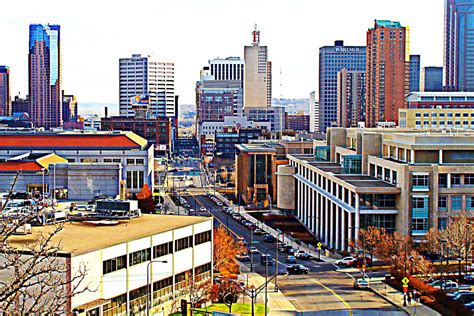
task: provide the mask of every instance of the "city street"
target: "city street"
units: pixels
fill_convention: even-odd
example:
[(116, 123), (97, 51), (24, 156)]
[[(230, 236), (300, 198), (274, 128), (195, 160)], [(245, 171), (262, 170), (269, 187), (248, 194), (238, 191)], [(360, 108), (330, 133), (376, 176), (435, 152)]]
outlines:
[[(279, 288), (298, 311), (307, 311), (320, 312), (345, 315), (377, 315), (389, 312), (393, 315), (404, 314), (392, 305), (370, 291), (354, 290), (352, 285), (354, 277), (360, 277), (360, 273), (353, 271), (346, 273), (336, 271), (337, 267), (332, 263), (297, 259), (297, 263), (306, 266), (311, 271), (306, 275), (286, 275), (286, 265), (287, 254), (279, 252), (278, 259), (278, 268), (279, 274), (277, 282)], [(222, 225), (228, 228), (229, 232), (237, 238), (242, 236), (249, 246), (254, 245), (260, 252), (252, 255), (252, 262), (242, 263), (242, 271), (254, 271), (265, 277), (265, 266), (260, 263), (261, 254), (268, 252), (275, 260), (276, 256), (276, 244), (263, 242), (263, 235), (253, 235), (250, 231), (227, 214), (208, 197), (205, 190), (200, 185), (205, 176), (201, 171), (201, 175), (193, 175), (193, 187), (186, 187), (185, 181), (180, 181), (179, 186), (181, 195), (189, 204), (191, 208), (197, 211), (202, 207), (206, 208), (206, 212), (210, 213), (215, 217), (214, 226)], [(185, 170), (191, 170), (198, 167), (195, 162), (186, 162), (186, 167), (177, 172), (181, 173)], [(269, 277), (274, 277), (276, 266), (275, 262), (267, 268)], [(175, 188), (178, 188), (178, 181), (175, 181)]]

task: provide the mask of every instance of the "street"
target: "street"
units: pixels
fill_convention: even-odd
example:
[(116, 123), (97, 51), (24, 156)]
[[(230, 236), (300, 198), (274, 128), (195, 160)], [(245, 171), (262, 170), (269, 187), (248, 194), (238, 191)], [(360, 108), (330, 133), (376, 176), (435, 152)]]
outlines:
[[(299, 311), (322, 313), (327, 314), (330, 310), (332, 314), (351, 315), (376, 315), (390, 313), (391, 315), (404, 314), (383, 299), (368, 290), (354, 290), (352, 286), (353, 277), (360, 277), (360, 273), (351, 270), (353, 274), (335, 271), (338, 267), (329, 262), (318, 262), (314, 260), (303, 260), (297, 259), (296, 262), (309, 268), (309, 273), (305, 275), (286, 275), (286, 265), (287, 254), (279, 252), (278, 257), (278, 270), (279, 274), (277, 282), (280, 290), (296, 308)], [(263, 235), (256, 235), (236, 221), (206, 195), (205, 189), (197, 185), (185, 188), (184, 181), (180, 183), (181, 195), (189, 204), (191, 208), (197, 211), (203, 206), (207, 211), (214, 216), (214, 225), (227, 227), (230, 233), (236, 237), (243, 237), (249, 246), (255, 246), (259, 252), (251, 256), (253, 261), (242, 263), (242, 271), (254, 271), (265, 277), (265, 266), (260, 263), (261, 254), (268, 252), (274, 259), (277, 257), (276, 244), (263, 242)], [(268, 267), (268, 277), (275, 275), (276, 263)], [(200, 182), (206, 177), (195, 175), (192, 180)], [(187, 168), (195, 168), (192, 164)]]

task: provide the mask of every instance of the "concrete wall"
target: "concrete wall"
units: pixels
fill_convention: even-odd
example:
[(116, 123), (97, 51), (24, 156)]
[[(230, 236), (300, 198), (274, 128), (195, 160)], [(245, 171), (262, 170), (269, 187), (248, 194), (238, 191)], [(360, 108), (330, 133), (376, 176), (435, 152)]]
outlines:
[(282, 165), (278, 166), (277, 177), (277, 208), (282, 209), (294, 210), (296, 197), (295, 192), (295, 179), (293, 176), (296, 172), (296, 168), (289, 165)]

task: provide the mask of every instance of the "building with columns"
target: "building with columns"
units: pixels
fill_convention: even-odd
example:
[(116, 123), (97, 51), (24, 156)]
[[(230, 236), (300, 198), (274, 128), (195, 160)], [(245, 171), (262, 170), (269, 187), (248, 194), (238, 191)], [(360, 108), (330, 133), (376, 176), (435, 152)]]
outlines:
[(444, 133), (440, 130), (427, 131), (412, 129), (383, 129), (329, 128), (326, 146), (316, 146), (314, 155), (288, 155), (289, 165), (279, 166), (277, 184), (283, 183), (286, 187), (294, 186), (295, 190), (277, 190), (278, 194), (277, 200), (290, 200), (292, 194), (295, 201), (294, 210), (295, 215), (315, 236), (331, 249), (347, 250), (351, 242), (358, 239), (359, 230), (371, 226), (383, 227), (390, 231), (397, 231), (403, 234), (409, 234), (416, 241), (422, 241), (430, 228), (438, 229), (446, 226), (450, 218), (462, 213), (474, 218), (474, 133), (464, 129), (457, 133)]

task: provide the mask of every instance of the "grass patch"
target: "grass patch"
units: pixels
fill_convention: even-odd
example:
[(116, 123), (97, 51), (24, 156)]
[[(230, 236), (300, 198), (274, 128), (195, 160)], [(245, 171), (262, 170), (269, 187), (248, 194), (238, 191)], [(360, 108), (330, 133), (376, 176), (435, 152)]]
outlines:
[[(251, 315), (251, 304), (246, 304), (236, 303), (232, 305), (232, 313), (243, 315)], [(228, 306), (222, 303), (218, 303), (208, 306), (206, 310), (210, 312), (213, 311), (220, 311), (227, 312), (229, 311)], [(255, 304), (255, 315), (264, 315), (264, 304)], [(197, 311), (201, 310), (205, 312), (206, 309), (202, 308), (200, 309), (195, 310)], [(197, 312), (192, 314), (195, 315), (202, 315)]]

